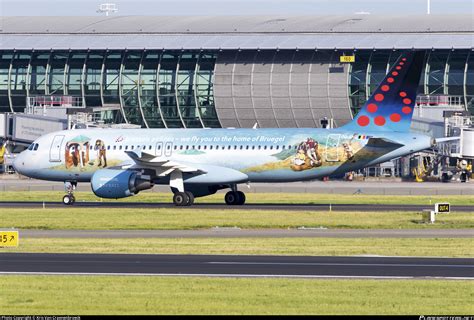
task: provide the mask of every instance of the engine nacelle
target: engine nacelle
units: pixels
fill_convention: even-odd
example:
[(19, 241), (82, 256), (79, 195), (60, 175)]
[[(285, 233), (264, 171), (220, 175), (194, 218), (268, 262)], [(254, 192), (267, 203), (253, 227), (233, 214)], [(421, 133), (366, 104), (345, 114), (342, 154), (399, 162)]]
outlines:
[(149, 189), (153, 187), (153, 183), (150, 176), (141, 175), (138, 172), (125, 170), (105, 169), (100, 169), (94, 173), (91, 179), (91, 186), (95, 195), (102, 198), (111, 198), (115, 199), (127, 197), (134, 195), (143, 190)]

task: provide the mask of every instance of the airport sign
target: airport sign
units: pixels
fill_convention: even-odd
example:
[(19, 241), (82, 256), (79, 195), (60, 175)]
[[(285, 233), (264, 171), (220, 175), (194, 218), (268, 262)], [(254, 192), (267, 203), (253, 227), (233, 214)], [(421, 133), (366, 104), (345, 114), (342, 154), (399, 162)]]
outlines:
[(350, 63), (355, 62), (355, 56), (353, 55), (346, 55), (348, 56), (342, 55), (344, 56), (340, 56), (340, 62), (343, 63)]
[(450, 204), (448, 203), (436, 203), (435, 206), (435, 211), (437, 214), (440, 213), (450, 213)]
[(0, 231), (0, 247), (18, 247), (19, 243), (19, 232), (17, 231)]

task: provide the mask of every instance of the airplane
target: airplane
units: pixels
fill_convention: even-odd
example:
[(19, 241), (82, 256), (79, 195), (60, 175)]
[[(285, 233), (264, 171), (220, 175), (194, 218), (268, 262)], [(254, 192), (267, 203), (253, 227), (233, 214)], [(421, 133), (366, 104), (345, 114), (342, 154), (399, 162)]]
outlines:
[(195, 198), (213, 194), (222, 189), (229, 189), (224, 198), (227, 205), (244, 205), (246, 196), (236, 185), (254, 182), (288, 182), (312, 180), (358, 170), (432, 147), (437, 143), (433, 138), (409, 131), (424, 59), (424, 51), (407, 51), (400, 56), (381, 83), (351, 122), (335, 129), (313, 128), (177, 129), (73, 129), (46, 134), (35, 141), (15, 159), (14, 167), (17, 172), (31, 178), (64, 182), (67, 194), (63, 198), (63, 204), (71, 205), (75, 202), (74, 191), (78, 182), (90, 182), (92, 190), (97, 197), (115, 199), (132, 196), (155, 185), (169, 185), (174, 195), (172, 200), (176, 206), (191, 206)]

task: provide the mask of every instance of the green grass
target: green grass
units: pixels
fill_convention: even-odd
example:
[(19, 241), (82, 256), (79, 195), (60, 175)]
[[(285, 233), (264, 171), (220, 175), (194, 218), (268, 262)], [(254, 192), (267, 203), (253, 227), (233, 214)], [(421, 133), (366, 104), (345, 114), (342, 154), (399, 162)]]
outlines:
[(372, 255), (397, 256), (430, 256), (453, 257), (474, 257), (474, 239), (470, 238), (352, 238), (215, 238), (176, 238), (116, 239), (34, 238), (20, 239), (20, 246), (16, 248), (2, 248), (0, 252), (85, 253), (124, 253), (147, 254), (197, 254), (284, 255), (331, 256)]
[(474, 314), (474, 294), (472, 281), (412, 280), (346, 280), (270, 279), (176, 277), (101, 276), (0, 276), (0, 310), (5, 314), (98, 314), (275, 314), (461, 314)]
[[(290, 193), (250, 193), (246, 193), (247, 199), (247, 203), (268, 203), (291, 204), (330, 204), (396, 204), (431, 204), (448, 201), (453, 205), (474, 205), (474, 197), (465, 195), (412, 196), (404, 195), (370, 195), (360, 194), (354, 195), (332, 194)], [(172, 203), (172, 193), (146, 192), (142, 192), (136, 196), (123, 199), (115, 200), (100, 199), (91, 192), (76, 192), (75, 194), (77, 201), (132, 202), (141, 202)], [(53, 201), (60, 202), (65, 192), (57, 191), (8, 191), (6, 192), (0, 192), (0, 201)], [(217, 194), (206, 197), (196, 199), (196, 203), (223, 203), (224, 194)]]
[(447, 228), (474, 228), (474, 215), (470, 213), (454, 213), (437, 216), (436, 224), (427, 224), (419, 223), (422, 219), (420, 212), (334, 212), (306, 211), (282, 211), (250, 210), (240, 209), (236, 210), (167, 208), (156, 209), (152, 208), (140, 209), (126, 208), (98, 209), (66, 207), (62, 208), (31, 209), (15, 208), (0, 211), (0, 228), (39, 229), (91, 229), (95, 230), (116, 229), (127, 229), (131, 230), (148, 229), (205, 229), (217, 226), (223, 227), (258, 228), (294, 228), (302, 226), (309, 227), (320, 227), (354, 229), (424, 229)]

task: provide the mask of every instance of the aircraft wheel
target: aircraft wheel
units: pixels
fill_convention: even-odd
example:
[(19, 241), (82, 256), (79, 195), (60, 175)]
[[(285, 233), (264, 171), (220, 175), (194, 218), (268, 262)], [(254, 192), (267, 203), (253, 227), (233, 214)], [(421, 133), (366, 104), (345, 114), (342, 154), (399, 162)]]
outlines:
[(71, 205), (73, 204), (75, 199), (74, 198), (73, 196), (69, 195), (65, 195), (63, 198), (63, 204), (67, 205)]
[(244, 193), (240, 191), (237, 191), (238, 200), (236, 204), (239, 205), (243, 205), (245, 203), (246, 199), (246, 197)]
[(234, 205), (238, 204), (239, 198), (238, 192), (230, 191), (226, 193), (225, 197), (225, 201), (227, 205)]
[(194, 197), (193, 193), (189, 191), (185, 191), (186, 196), (187, 194), (188, 199), (187, 206), (189, 206), (193, 205), (194, 201)]
[(174, 194), (173, 199), (173, 203), (177, 206), (184, 206), (188, 205), (190, 199), (189, 198), (187, 194), (183, 192), (178, 192)]

